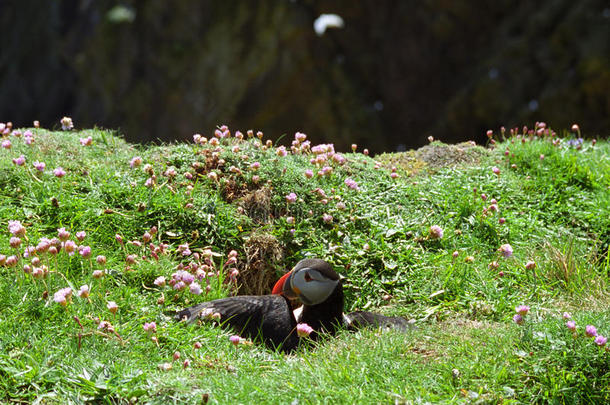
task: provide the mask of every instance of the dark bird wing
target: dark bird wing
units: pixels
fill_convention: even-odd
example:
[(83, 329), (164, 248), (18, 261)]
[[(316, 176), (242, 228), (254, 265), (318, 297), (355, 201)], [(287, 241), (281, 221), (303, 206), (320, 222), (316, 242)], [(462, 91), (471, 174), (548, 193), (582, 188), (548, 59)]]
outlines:
[(355, 311), (344, 316), (344, 320), (347, 327), (352, 330), (356, 330), (365, 327), (370, 327), (386, 329), (395, 329), (403, 332), (414, 328), (414, 325), (403, 318), (399, 317), (390, 317), (366, 311)]
[(287, 352), (295, 348), (298, 344), (298, 338), (296, 334), (296, 321), (288, 301), (285, 297), (278, 295), (266, 295), (264, 296), (239, 296), (220, 299), (202, 303), (180, 311), (176, 315), (177, 319), (192, 322), (197, 319), (216, 320), (223, 325), (227, 325), (236, 333), (243, 337), (247, 337), (253, 340), (261, 340), (269, 347)]

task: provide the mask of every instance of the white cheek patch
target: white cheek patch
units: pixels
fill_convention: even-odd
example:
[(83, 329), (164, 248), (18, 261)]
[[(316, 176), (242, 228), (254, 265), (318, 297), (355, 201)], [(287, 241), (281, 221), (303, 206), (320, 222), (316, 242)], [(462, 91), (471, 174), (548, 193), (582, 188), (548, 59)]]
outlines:
[[(296, 287), (300, 292), (299, 297), (304, 304), (309, 305), (316, 305), (325, 301), (333, 292), (340, 280), (331, 280), (325, 277), (317, 271), (309, 268), (301, 269), (294, 274), (291, 280), (291, 284), (293, 288)], [(305, 281), (305, 274), (308, 274), (310, 281)]]

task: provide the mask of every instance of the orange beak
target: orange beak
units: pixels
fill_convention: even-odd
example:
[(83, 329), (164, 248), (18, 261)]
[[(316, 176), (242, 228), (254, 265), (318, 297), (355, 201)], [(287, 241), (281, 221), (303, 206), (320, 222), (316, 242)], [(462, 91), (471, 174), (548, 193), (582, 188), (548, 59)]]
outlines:
[(293, 273), (290, 271), (282, 276), (276, 283), (273, 288), (272, 294), (279, 294), (291, 299), (297, 298), (299, 291), (291, 288), (290, 284), (290, 279)]

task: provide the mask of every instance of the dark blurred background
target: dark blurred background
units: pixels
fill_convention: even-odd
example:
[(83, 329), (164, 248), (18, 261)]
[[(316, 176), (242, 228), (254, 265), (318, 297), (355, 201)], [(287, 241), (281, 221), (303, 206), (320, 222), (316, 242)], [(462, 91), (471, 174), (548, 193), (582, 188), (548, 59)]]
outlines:
[[(519, 1), (509, 0), (371, 0), (353, 1), (295, 0), (225, 1), (0, 0), (0, 121), (11, 121), (17, 126), (29, 126), (37, 118), (44, 127), (58, 127), (62, 115), (72, 116), (77, 128), (97, 126), (118, 129), (130, 141), (144, 142), (189, 139), (195, 132), (210, 136), (217, 125), (226, 124), (233, 130), (259, 129), (274, 140), (284, 134), (287, 143), (296, 130), (304, 132), (315, 142), (333, 142), (343, 151), (354, 142), (375, 152), (414, 148), (426, 143), (429, 135), (447, 142), (483, 140), (486, 130), (544, 121), (556, 128), (568, 128), (575, 122), (590, 136), (607, 136), (610, 129), (610, 2), (590, 0)], [(312, 24), (321, 13), (335, 13), (344, 19), (344, 28), (332, 28), (317, 36)]]

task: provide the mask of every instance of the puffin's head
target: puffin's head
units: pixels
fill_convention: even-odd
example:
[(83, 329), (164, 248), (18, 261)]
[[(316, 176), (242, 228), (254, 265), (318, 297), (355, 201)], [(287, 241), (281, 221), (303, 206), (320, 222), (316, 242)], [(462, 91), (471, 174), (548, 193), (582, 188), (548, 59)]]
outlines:
[(293, 269), (278, 280), (273, 289), (272, 294), (281, 294), (290, 299), (298, 298), (306, 305), (316, 305), (325, 301), (332, 293), (340, 282), (341, 278), (332, 268), (328, 263), (320, 259), (304, 259), (297, 263)]

